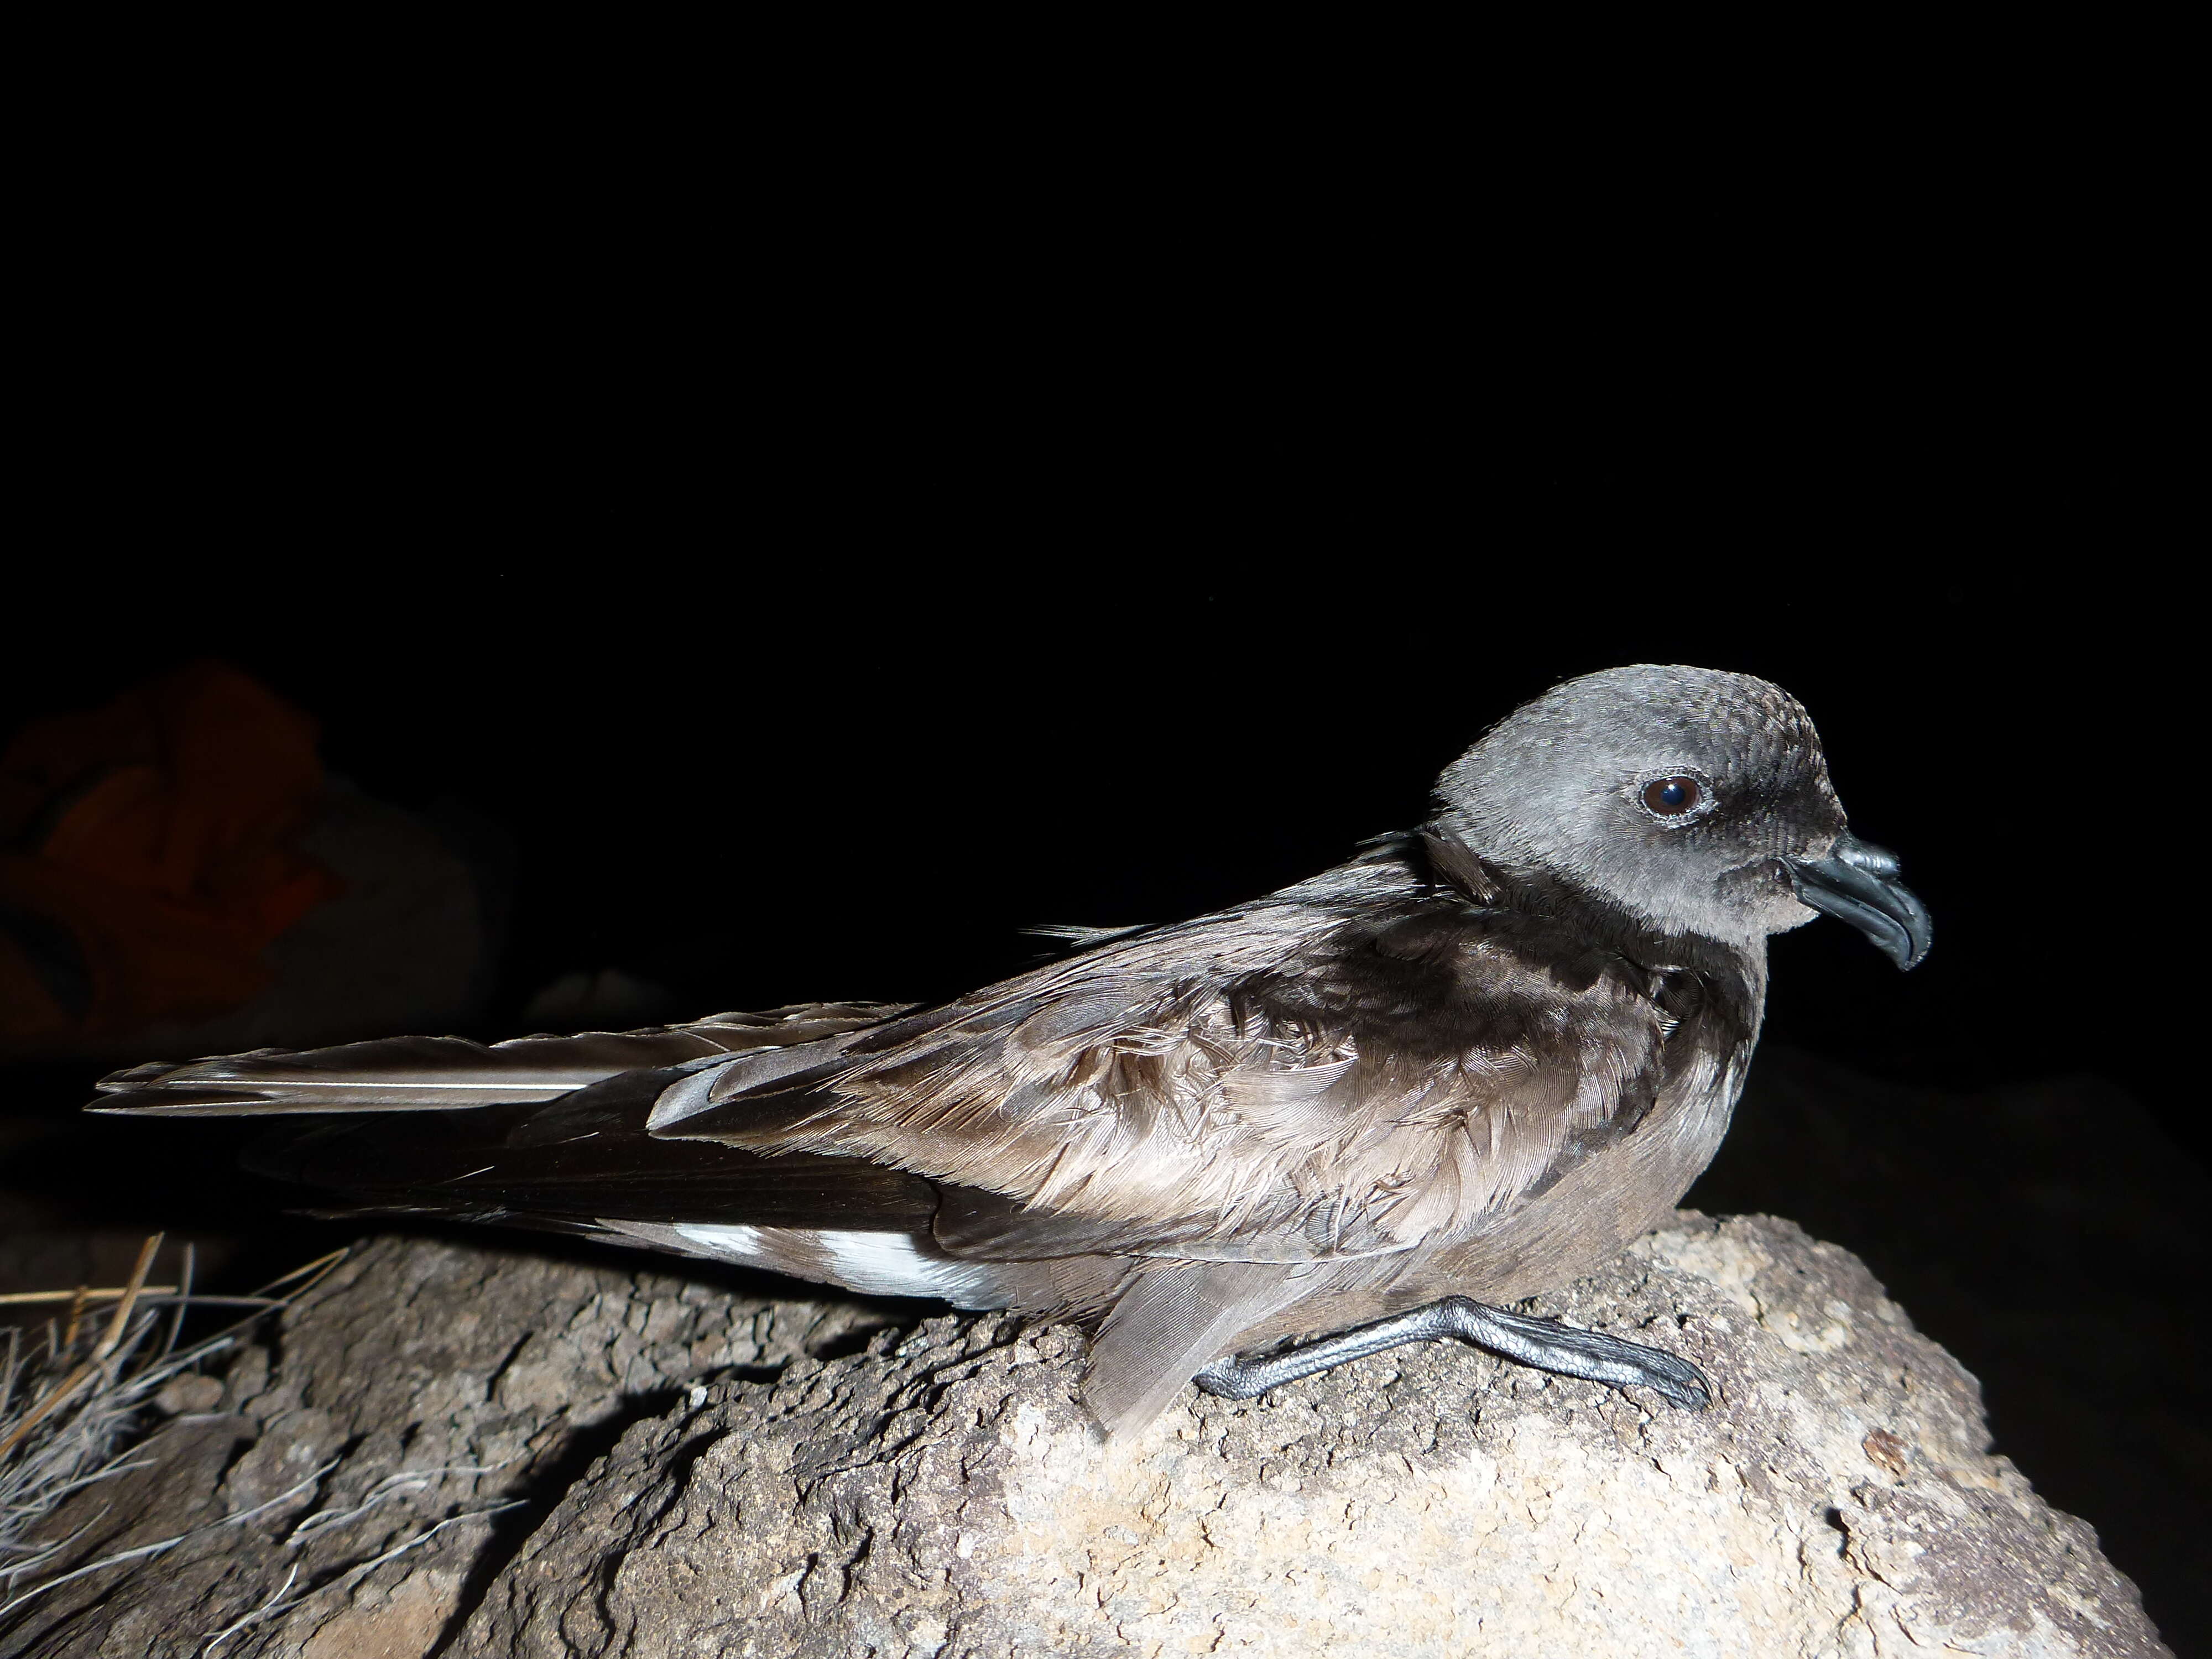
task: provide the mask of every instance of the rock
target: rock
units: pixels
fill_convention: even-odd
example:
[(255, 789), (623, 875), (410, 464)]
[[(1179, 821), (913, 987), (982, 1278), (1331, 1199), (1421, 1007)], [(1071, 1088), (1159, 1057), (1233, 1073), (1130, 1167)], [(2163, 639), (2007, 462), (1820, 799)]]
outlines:
[(474, 1009), (490, 943), (483, 914), (486, 900), (468, 863), (429, 821), (341, 784), (330, 791), (321, 814), (300, 838), (301, 849), (339, 877), (343, 890), (310, 911), (266, 949), (270, 984), (245, 1006), (197, 1024), (166, 1023), (109, 1039), (92, 1050), (125, 1065), (155, 1057), (236, 1053), (263, 1046), (304, 1048), (406, 1030), (434, 1030), (466, 1024)]
[[(545, 1509), (634, 1417), (665, 1411), (698, 1378), (772, 1376), (795, 1356), (825, 1353), (915, 1309), (905, 1304), (781, 1300), (758, 1293), (790, 1281), (636, 1271), (655, 1257), (572, 1254), (489, 1235), (482, 1243), (386, 1237), (362, 1246), (262, 1341), (237, 1354), (215, 1400), (189, 1383), (171, 1397), (201, 1408), (171, 1419), (130, 1454), (128, 1472), (78, 1492), (40, 1530), (68, 1547), (0, 1594), (0, 1656), (106, 1656), (110, 1659), (184, 1659), (244, 1619), (215, 1656), (426, 1654)], [(56, 1577), (167, 1540), (182, 1540), (40, 1590)]]
[(152, 1403), (155, 1409), (167, 1416), (211, 1412), (222, 1403), (225, 1391), (223, 1383), (211, 1376), (189, 1372), (173, 1378), (155, 1394)]
[(2050, 1509), (1988, 1442), (1975, 1382), (1913, 1326), (1856, 1259), (1783, 1221), (1683, 1216), (1607, 1270), (1534, 1308), (1666, 1346), (1697, 1359), (1721, 1392), (1704, 1414), (1516, 1367), (1455, 1344), (1398, 1350), (1240, 1404), (1189, 1393), (1133, 1443), (1104, 1445), (1078, 1401), (1080, 1335), (907, 1304), (771, 1302), (769, 1281), (709, 1281), (423, 1240), (375, 1243), (232, 1370), (222, 1413), (174, 1420), (137, 1455), (152, 1466), (81, 1495), (50, 1529), (58, 1538), (109, 1506), (59, 1568), (265, 1504), (154, 1558), (61, 1585), (0, 1622), (7, 1653), (185, 1656), (242, 1619), (218, 1656), (430, 1652), (464, 1656), (895, 1656), (1681, 1654), (2133, 1656), (2166, 1652), (2087, 1525)]
[(2169, 1644), (2180, 1652), (2212, 1654), (2212, 1599), (2205, 1590), (2212, 1509), (2212, 1179), (2139, 1103), (2110, 1083), (2089, 1076), (2013, 1083), (1967, 1093), (1866, 1075), (1764, 1040), (1728, 1139), (1688, 1200), (1708, 1212), (1778, 1212), (1861, 1256), (1915, 1320), (1981, 1379), (1993, 1434), (2050, 1502), (2092, 1521), (2110, 1558), (2135, 1580)]

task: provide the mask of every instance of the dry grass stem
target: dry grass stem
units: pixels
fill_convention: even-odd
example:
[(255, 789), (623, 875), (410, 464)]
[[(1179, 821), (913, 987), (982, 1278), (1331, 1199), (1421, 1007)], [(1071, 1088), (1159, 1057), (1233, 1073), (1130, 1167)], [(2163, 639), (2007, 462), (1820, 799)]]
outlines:
[[(24, 1291), (0, 1294), (0, 1305), (36, 1304), (82, 1299), (85, 1304), (100, 1303), (118, 1299), (127, 1293), (125, 1287), (80, 1288), (74, 1290)], [(141, 1293), (145, 1296), (167, 1296), (178, 1293), (179, 1285), (146, 1285)]]
[[(252, 1322), (305, 1296), (346, 1253), (336, 1251), (283, 1276), (252, 1297), (196, 1296), (191, 1248), (186, 1245), (175, 1285), (148, 1285), (161, 1241), (158, 1234), (145, 1242), (128, 1283), (112, 1291), (84, 1289), (15, 1296), (10, 1302), (69, 1301), (73, 1313), (64, 1333), (49, 1322), (45, 1340), (27, 1352), (18, 1331), (9, 1330), (0, 1358), (0, 1586), (11, 1589), (75, 1541), (32, 1538), (64, 1498), (85, 1487), (146, 1466), (127, 1449), (140, 1437), (153, 1397), (167, 1382), (232, 1349)], [(164, 1553), (195, 1532), (88, 1563), (10, 1598), (0, 1615), (70, 1579)], [(184, 1316), (191, 1308), (242, 1308), (244, 1318), (202, 1340), (181, 1345)], [(271, 1503), (212, 1523), (211, 1527), (234, 1526), (313, 1487), (325, 1469)], [(82, 1317), (87, 1304), (110, 1300), (116, 1305), (104, 1322)]]

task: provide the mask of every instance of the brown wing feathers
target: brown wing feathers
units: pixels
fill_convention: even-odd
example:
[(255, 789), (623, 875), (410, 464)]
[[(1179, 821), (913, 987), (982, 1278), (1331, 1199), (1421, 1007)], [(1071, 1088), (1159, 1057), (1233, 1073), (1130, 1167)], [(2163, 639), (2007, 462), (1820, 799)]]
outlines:
[(1466, 890), (1400, 878), (1378, 910), (1373, 866), (1352, 872), (1358, 903), (1297, 890), (1241, 913), (1107, 939), (1078, 956), (936, 1009), (819, 1004), (647, 1031), (491, 1044), (416, 1038), (137, 1068), (102, 1083), (128, 1109), (165, 1115), (363, 1112), (264, 1148), (256, 1167), (340, 1192), (358, 1205), (597, 1231), (659, 1247), (766, 1264), (873, 1290), (904, 1283), (978, 1305), (1015, 1304), (1062, 1315), (1109, 1309), (1094, 1353), (1091, 1401), (1109, 1426), (1146, 1421), (1198, 1365), (1318, 1286), (1317, 1265), (1402, 1252), (1469, 1226), (1555, 1177), (1564, 1151), (1625, 1132), (1650, 1100), (1662, 1042), (1656, 1012), (1632, 977), (1599, 968), (1566, 975)]
[(154, 1062), (109, 1075), (98, 1085), (103, 1093), (124, 1097), (129, 1103), (95, 1105), (90, 1110), (180, 1115), (388, 1111), (449, 1111), (499, 1103), (551, 1100), (615, 1075), (757, 1049), (786, 1049), (870, 1026), (904, 1010), (898, 1004), (804, 1004), (762, 1013), (722, 1013), (690, 1024), (634, 1032), (527, 1037), (489, 1045), (453, 1037), (404, 1037), (359, 1042), (301, 1053), (271, 1050), (179, 1063)]
[[(890, 1165), (1010, 1200), (948, 1207), (939, 1233), (949, 1247), (981, 1256), (1119, 1250), (1206, 1260), (1279, 1261), (1376, 1255), (1462, 1228), (1546, 1179), (1564, 1146), (1603, 1139), (1626, 1101), (1650, 1098), (1661, 1042), (1650, 1003), (1626, 979), (1595, 974), (1571, 997), (1457, 897), (1348, 939), (1328, 915), (1272, 938), (1248, 915), (1219, 929), (1221, 951), (1195, 925), (1118, 943), (910, 1023), (904, 1040), (886, 1046), (879, 1031), (854, 1040), (831, 1077), (808, 1089), (753, 1085), (743, 1063), (696, 1076), (681, 1118), (654, 1115), (662, 1133), (763, 1152), (830, 1152)], [(1193, 981), (1167, 969), (1208, 954), (1241, 974)]]
[(604, 1128), (550, 1145), (521, 1144), (510, 1130), (517, 1108), (413, 1121), (401, 1129), (381, 1117), (348, 1117), (316, 1128), (278, 1132), (246, 1154), (249, 1169), (386, 1208), (538, 1211), (582, 1218), (787, 1226), (927, 1230), (939, 1202), (935, 1187), (908, 1174), (849, 1159), (805, 1155), (771, 1159), (726, 1148), (663, 1142), (633, 1129)]

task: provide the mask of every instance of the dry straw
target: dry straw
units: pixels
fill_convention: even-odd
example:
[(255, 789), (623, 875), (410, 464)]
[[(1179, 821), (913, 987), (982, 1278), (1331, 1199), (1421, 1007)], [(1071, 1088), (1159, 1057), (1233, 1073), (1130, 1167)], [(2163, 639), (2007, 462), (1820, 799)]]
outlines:
[[(128, 1281), (121, 1287), (23, 1293), (0, 1298), (5, 1304), (67, 1304), (66, 1325), (47, 1322), (44, 1340), (26, 1342), (20, 1328), (9, 1331), (0, 1364), (0, 1615), (64, 1581), (118, 1562), (98, 1561), (17, 1593), (19, 1586), (68, 1549), (75, 1539), (40, 1537), (42, 1527), (70, 1494), (146, 1465), (130, 1455), (156, 1394), (168, 1382), (235, 1347), (248, 1326), (310, 1291), (346, 1254), (338, 1250), (281, 1278), (251, 1297), (197, 1297), (192, 1290), (193, 1249), (185, 1244), (175, 1285), (153, 1285), (147, 1282), (162, 1240), (157, 1234), (145, 1242)], [(245, 1308), (246, 1316), (222, 1331), (187, 1346), (179, 1346), (185, 1314), (194, 1307)], [(112, 1302), (112, 1311), (87, 1322), (87, 1312)]]

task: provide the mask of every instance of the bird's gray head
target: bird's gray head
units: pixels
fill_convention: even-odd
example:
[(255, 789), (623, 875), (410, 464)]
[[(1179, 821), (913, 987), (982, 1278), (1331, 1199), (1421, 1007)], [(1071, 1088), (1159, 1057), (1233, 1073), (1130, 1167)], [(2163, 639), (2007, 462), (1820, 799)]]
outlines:
[(1645, 665), (1612, 669), (1564, 683), (1516, 711), (1441, 775), (1438, 824), (1496, 866), (1549, 872), (1613, 901), (1657, 930), (1747, 945), (1811, 921), (1816, 908), (1852, 921), (1902, 967), (1914, 966), (1929, 947), (1927, 912), (1898, 881), (1896, 860), (1850, 836), (1814, 726), (1800, 704), (1777, 686), (1748, 676), (1693, 667)]

